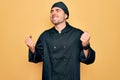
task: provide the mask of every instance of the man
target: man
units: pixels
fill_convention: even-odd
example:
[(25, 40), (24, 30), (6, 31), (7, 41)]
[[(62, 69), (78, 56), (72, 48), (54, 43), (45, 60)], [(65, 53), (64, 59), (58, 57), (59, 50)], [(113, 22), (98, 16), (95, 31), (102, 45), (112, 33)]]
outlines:
[(34, 43), (31, 37), (31, 36), (27, 38), (25, 42), (29, 49), (29, 61), (32, 62), (37, 63), (43, 61), (43, 73), (42, 80), (80, 80), (80, 62), (82, 62), (86, 64), (90, 64), (94, 62), (95, 56), (95, 52), (90, 46), (90, 35), (88, 32), (84, 32), (81, 30), (73, 27), (67, 22), (66, 21), (69, 17), (69, 12), (67, 6), (62, 2), (56, 2), (51, 8), (50, 14), (50, 18), (51, 22), (55, 25), (52, 28), (43, 32), (38, 39), (38, 40), (35, 46)]

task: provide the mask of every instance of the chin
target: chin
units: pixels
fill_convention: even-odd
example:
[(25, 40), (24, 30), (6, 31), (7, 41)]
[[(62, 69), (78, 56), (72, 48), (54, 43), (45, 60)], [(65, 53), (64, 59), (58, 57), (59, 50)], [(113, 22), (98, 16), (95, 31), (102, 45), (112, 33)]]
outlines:
[(58, 25), (60, 23), (53, 23), (54, 25)]
[(60, 22), (56, 22), (52, 21), (52, 22), (54, 25), (58, 25), (59, 23)]

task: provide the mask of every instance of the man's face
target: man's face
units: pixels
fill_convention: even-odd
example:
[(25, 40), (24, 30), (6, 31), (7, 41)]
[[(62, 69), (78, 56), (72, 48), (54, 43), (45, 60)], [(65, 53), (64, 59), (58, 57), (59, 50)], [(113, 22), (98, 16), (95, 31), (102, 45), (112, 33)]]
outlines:
[(67, 16), (63, 10), (61, 8), (57, 7), (53, 7), (51, 10), (50, 14), (50, 18), (51, 22), (55, 25), (59, 24), (65, 21), (66, 21)]

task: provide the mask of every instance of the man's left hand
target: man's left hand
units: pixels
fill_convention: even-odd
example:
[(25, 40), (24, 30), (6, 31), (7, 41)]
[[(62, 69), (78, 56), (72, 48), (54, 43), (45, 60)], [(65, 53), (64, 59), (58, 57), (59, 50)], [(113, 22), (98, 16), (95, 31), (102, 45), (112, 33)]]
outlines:
[(90, 36), (91, 35), (87, 32), (85, 32), (81, 35), (80, 40), (82, 41), (82, 45), (85, 46), (88, 44), (89, 44)]

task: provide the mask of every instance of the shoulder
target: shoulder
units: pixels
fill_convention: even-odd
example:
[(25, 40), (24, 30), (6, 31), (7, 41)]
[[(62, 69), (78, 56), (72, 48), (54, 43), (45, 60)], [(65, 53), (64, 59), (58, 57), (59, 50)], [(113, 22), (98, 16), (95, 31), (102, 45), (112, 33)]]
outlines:
[(83, 30), (80, 29), (70, 25), (72, 29), (75, 33), (81, 34), (84, 33)]
[(44, 38), (48, 36), (50, 32), (54, 31), (53, 30), (53, 27), (44, 31), (40, 34), (39, 38)]
[(80, 33), (82, 33), (84, 32), (80, 29), (74, 26), (73, 26), (67, 22), (65, 23), (73, 30)]

